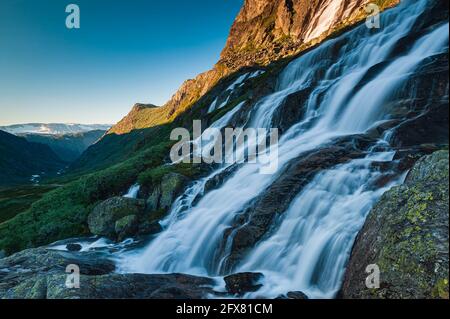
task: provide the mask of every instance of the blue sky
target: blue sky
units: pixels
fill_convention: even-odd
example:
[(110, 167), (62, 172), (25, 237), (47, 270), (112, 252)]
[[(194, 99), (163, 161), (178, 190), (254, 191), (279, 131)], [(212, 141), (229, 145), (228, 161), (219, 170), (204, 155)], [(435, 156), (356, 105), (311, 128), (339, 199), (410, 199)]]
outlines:
[[(0, 125), (19, 123), (41, 122), (115, 123), (128, 113), (135, 102), (163, 105), (183, 81), (211, 68), (218, 59), (232, 24), (244, 0), (62, 0), (0, 0)], [(65, 22), (67, 15), (64, 8), (72, 2), (80, 6), (81, 29), (66, 29)]]

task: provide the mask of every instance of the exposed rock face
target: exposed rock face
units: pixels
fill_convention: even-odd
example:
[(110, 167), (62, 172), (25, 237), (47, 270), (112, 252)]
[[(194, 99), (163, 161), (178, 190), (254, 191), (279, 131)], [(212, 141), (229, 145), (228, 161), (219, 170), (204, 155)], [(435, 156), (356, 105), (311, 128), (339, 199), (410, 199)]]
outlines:
[[(449, 248), (448, 244), (449, 218), (449, 151), (440, 151), (419, 160), (410, 172), (404, 184), (391, 190), (384, 195), (370, 213), (364, 226), (357, 237), (346, 272), (341, 294), (342, 298), (449, 298), (448, 288), (448, 258)], [(366, 289), (365, 280), (368, 275), (365, 271), (367, 266), (375, 263), (380, 269), (380, 289)]]
[(117, 230), (122, 231), (126, 226), (123, 219), (118, 225), (116, 223), (123, 218), (127, 216), (129, 222), (130, 216), (135, 216), (142, 215), (145, 209), (145, 201), (136, 199), (121, 197), (113, 197), (97, 205), (88, 217), (88, 223), (91, 233), (96, 235), (109, 237), (110, 238), (115, 238), (117, 234)]
[[(128, 275), (113, 274), (114, 264), (99, 253), (73, 253), (53, 251), (42, 248), (26, 250), (6, 258), (0, 260), (0, 298), (15, 299), (83, 299), (116, 298), (126, 299), (163, 298), (196, 299), (205, 298), (210, 294), (214, 293), (212, 287), (214, 283), (212, 279), (179, 274), (158, 275), (126, 274)], [(67, 289), (66, 284), (67, 275), (65, 271), (68, 264), (77, 264), (81, 272), (79, 289)]]
[[(346, 26), (356, 23), (365, 17), (364, 6), (370, 1), (366, 0), (353, 0), (349, 1), (333, 0), (246, 0), (232, 27), (225, 49), (222, 53), (220, 62), (230, 69), (235, 70), (245, 65), (250, 65), (256, 63), (264, 65), (278, 59), (298, 52), (321, 41), (332, 33)], [(399, 1), (390, 1), (391, 5)]]
[[(202, 73), (195, 78), (187, 80), (164, 106), (155, 108), (154, 106), (141, 108), (135, 106), (129, 114), (109, 131), (109, 133), (124, 134), (136, 129), (146, 128), (167, 123), (195, 103), (223, 78), (246, 66), (267, 65), (276, 60), (297, 54), (321, 42), (329, 36), (357, 23), (363, 20), (369, 13), (365, 11), (365, 6), (370, 0), (246, 0), (231, 29), (227, 43), (218, 62), (212, 70)], [(377, 2), (382, 10), (398, 4), (400, 0), (383, 0)]]

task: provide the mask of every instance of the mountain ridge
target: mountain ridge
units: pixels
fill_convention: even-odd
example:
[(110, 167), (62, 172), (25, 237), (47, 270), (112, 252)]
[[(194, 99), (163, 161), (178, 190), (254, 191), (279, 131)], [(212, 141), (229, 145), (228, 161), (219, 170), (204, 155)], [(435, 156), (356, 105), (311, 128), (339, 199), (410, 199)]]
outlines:
[[(194, 104), (222, 79), (245, 67), (267, 66), (271, 62), (297, 54), (320, 43), (333, 34), (358, 23), (365, 19), (370, 14), (363, 9), (369, 0), (328, 0), (324, 1), (290, 0), (245, 0), (243, 5), (231, 28), (226, 44), (217, 63), (211, 70), (201, 73), (193, 79), (187, 79), (164, 106), (142, 112), (142, 118), (132, 110), (134, 114), (125, 116), (120, 122), (109, 130), (107, 134), (124, 134), (136, 129), (141, 129), (171, 122), (181, 113)], [(311, 32), (320, 21), (320, 17), (330, 10), (333, 14), (334, 19), (324, 25), (323, 32)], [(398, 4), (401, 0), (377, 0), (381, 12)], [(134, 117), (134, 121), (128, 120)]]
[(23, 184), (30, 184), (33, 174), (40, 177), (51, 176), (55, 176), (57, 172), (66, 166), (66, 162), (62, 160), (46, 145), (40, 143), (28, 142), (25, 138), (16, 136), (12, 134), (0, 130), (0, 186), (16, 185)]

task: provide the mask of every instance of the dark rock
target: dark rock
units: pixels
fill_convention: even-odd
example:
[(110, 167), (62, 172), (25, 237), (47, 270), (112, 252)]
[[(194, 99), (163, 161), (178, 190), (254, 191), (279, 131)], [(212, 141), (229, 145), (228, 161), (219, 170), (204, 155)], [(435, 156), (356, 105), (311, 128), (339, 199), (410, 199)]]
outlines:
[(300, 291), (296, 291), (294, 292), (288, 292), (287, 295), (288, 299), (309, 299), (307, 295)]
[(210, 191), (211, 190), (219, 188), (231, 175), (235, 172), (239, 165), (235, 164), (230, 166), (220, 173), (216, 175), (205, 183), (204, 192), (206, 193)]
[[(212, 279), (179, 274), (157, 275), (131, 274), (114, 274), (114, 264), (101, 254), (97, 253), (72, 253), (50, 250), (43, 248), (36, 248), (23, 251), (0, 260), (0, 298), (17, 299), (98, 299), (102, 298), (129, 299), (159, 298), (194, 299), (205, 298), (216, 293), (213, 290), (214, 283)], [(79, 289), (70, 289), (66, 287), (67, 272), (65, 267), (72, 264), (77, 265), (81, 272)]]
[(293, 124), (298, 123), (300, 119), (304, 116), (304, 108), (313, 88), (307, 88), (291, 94), (287, 96), (281, 104), (276, 110), (273, 117), (273, 127), (277, 127), (282, 134), (289, 129)]
[(88, 223), (91, 233), (96, 235), (103, 236), (114, 239), (118, 236), (115, 229), (116, 222), (124, 217), (132, 215), (138, 216), (142, 215), (145, 209), (145, 201), (136, 199), (121, 197), (114, 197), (102, 202), (96, 206), (92, 212), (88, 217)]
[(224, 280), (226, 284), (226, 289), (229, 293), (241, 296), (246, 293), (256, 291), (263, 286), (258, 282), (263, 278), (263, 274), (259, 273), (238, 273), (224, 277)]
[(162, 231), (163, 229), (159, 222), (155, 222), (145, 221), (139, 224), (138, 233), (136, 234), (141, 235), (151, 235), (156, 234)]
[(65, 286), (65, 275), (55, 275), (47, 278), (47, 292), (46, 297), (49, 299), (200, 299), (205, 298), (210, 294), (214, 293), (212, 287), (214, 283), (212, 279), (179, 274), (157, 275), (133, 274), (112, 274), (101, 276), (81, 276), (80, 281), (80, 289), (67, 289)]
[[(449, 246), (448, 242), (449, 218), (449, 151), (440, 151), (420, 159), (409, 173), (404, 184), (394, 188), (385, 193), (370, 213), (362, 229), (357, 236), (346, 271), (340, 297), (345, 298), (392, 298), (396, 299), (413, 298), (449, 298), (448, 285), (448, 258)], [(365, 284), (367, 276), (366, 267), (373, 264), (378, 265), (380, 272), (380, 288), (368, 289)]]
[(128, 215), (116, 221), (115, 226), (115, 232), (117, 235), (118, 241), (122, 241), (128, 237), (133, 235), (137, 232), (139, 225), (139, 221), (137, 216), (135, 215)]
[(69, 251), (74, 252), (79, 251), (83, 248), (82, 247), (80, 244), (70, 243), (66, 245), (66, 249)]
[(150, 195), (147, 200), (147, 211), (168, 210), (171, 206), (175, 200), (181, 193), (184, 187), (189, 180), (184, 176), (180, 174), (176, 173), (170, 173), (163, 176), (160, 184), (155, 187)]
[(274, 299), (291, 299), (304, 300), (309, 299), (307, 295), (300, 291), (296, 291), (294, 292), (289, 292), (285, 295), (281, 295)]

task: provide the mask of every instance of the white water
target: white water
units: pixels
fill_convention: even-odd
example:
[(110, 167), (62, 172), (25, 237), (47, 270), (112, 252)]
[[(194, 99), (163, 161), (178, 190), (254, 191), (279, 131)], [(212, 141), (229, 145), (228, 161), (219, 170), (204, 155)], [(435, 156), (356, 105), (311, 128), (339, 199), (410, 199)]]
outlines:
[[(250, 126), (270, 128), (275, 110), (289, 94), (310, 87), (314, 87), (305, 106), (306, 115), (285, 133), (279, 141), (279, 168), (306, 151), (315, 149), (339, 136), (364, 132), (376, 123), (389, 118), (389, 113), (383, 106), (423, 59), (445, 50), (448, 45), (448, 23), (419, 39), (404, 56), (388, 61), (389, 56), (398, 41), (411, 31), (427, 1), (404, 1), (399, 7), (383, 14), (384, 29), (376, 33), (369, 32), (363, 25), (337, 39), (325, 43), (289, 64), (280, 76), (277, 91), (256, 104), (251, 114)], [(373, 189), (369, 185), (381, 175), (369, 167), (373, 161), (392, 161), (393, 152), (372, 152), (364, 158), (351, 161), (320, 173), (302, 190), (277, 222), (275, 231), (253, 248), (237, 267), (236, 271), (262, 271), (265, 275), (265, 286), (256, 294), (271, 297), (299, 289), (316, 298), (332, 298), (339, 287), (353, 241), (371, 207), (392, 184), (380, 189)], [(158, 273), (178, 272), (202, 275), (216, 276), (220, 274), (220, 266), (212, 262), (223, 237), (223, 233), (231, 224), (236, 214), (240, 213), (250, 201), (262, 193), (279, 176), (259, 174), (260, 164), (246, 164), (241, 167), (220, 187), (207, 193), (194, 205), (194, 199), (204, 192), (205, 181), (222, 171), (223, 167), (208, 177), (195, 183), (175, 202), (170, 215), (163, 223), (165, 230), (143, 249), (123, 255), (120, 267), (123, 272)], [(384, 61), (389, 65), (356, 91), (356, 86), (370, 68)], [(346, 41), (337, 54), (335, 46), (343, 37)]]
[(131, 186), (128, 191), (123, 197), (128, 198), (132, 198), (136, 199), (139, 191), (140, 190), (140, 186), (139, 184), (135, 184)]

